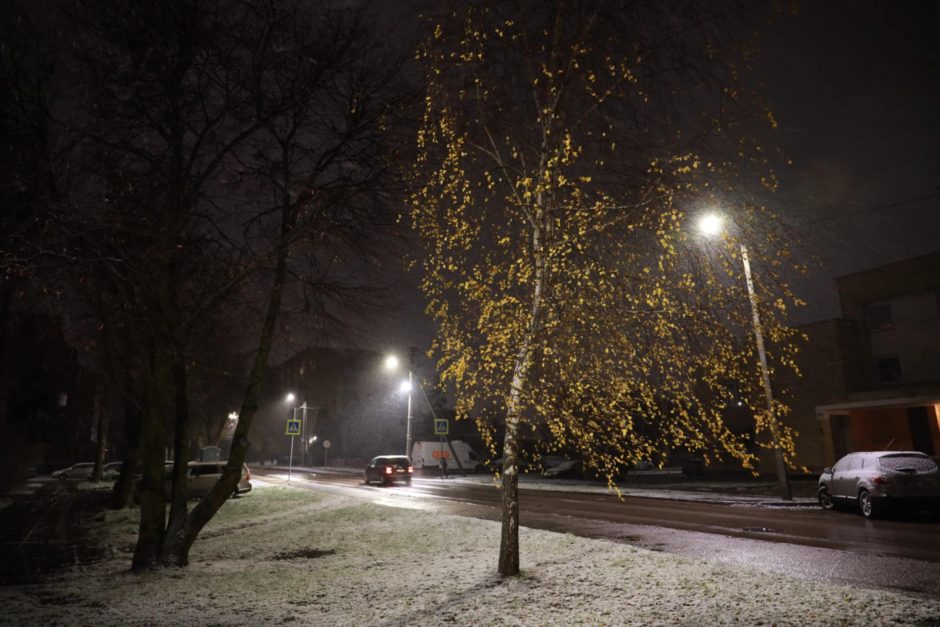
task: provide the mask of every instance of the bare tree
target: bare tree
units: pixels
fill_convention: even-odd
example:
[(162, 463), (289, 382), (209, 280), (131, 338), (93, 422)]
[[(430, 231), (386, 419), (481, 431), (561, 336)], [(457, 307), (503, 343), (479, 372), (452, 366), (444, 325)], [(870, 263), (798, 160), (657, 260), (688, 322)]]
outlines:
[[(133, 444), (140, 441), (142, 469), (140, 530), (133, 563), (135, 569), (187, 563), (189, 550), (204, 525), (233, 492), (241, 474), (260, 388), (280, 318), (286, 309), (323, 320), (353, 301), (363, 306), (369, 303), (371, 274), (394, 219), (387, 209), (392, 199), (395, 163), (388, 132), (396, 126), (395, 57), (376, 44), (362, 16), (308, 8), (298, 3), (258, 0), (176, 1), (151, 5), (76, 0), (68, 11), (75, 28), (69, 75), (64, 80), (78, 106), (57, 120), (83, 137), (72, 158), (81, 163), (81, 182), (60, 206), (61, 236), (97, 295), (92, 311), (100, 319), (117, 357), (127, 362), (129, 456), (118, 491), (126, 498), (134, 465)], [(193, 365), (211, 358), (210, 330), (244, 316), (258, 302), (262, 303), (260, 327), (225, 473), (211, 493), (188, 512), (185, 485), (193, 431)], [(164, 449), (172, 443), (174, 461), (169, 517), (166, 513)]]

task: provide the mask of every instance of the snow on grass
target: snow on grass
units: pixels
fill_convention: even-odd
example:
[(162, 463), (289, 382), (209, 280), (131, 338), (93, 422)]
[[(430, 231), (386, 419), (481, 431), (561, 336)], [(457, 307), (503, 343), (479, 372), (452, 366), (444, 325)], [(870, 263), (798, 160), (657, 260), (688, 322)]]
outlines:
[(442, 625), (757, 625), (926, 624), (940, 620), (940, 602), (914, 599), (892, 593), (823, 585), (720, 564), (657, 553), (620, 544), (531, 529), (521, 529), (522, 576), (501, 580), (495, 573), (500, 529), (498, 523), (407, 509), (386, 507), (331, 493), (258, 485), (251, 495), (228, 502), (194, 545), (190, 567), (136, 575), (128, 571), (136, 524), (136, 511), (107, 512), (98, 533), (113, 547), (111, 560), (67, 572), (46, 583), (0, 589), (0, 623), (67, 625)]

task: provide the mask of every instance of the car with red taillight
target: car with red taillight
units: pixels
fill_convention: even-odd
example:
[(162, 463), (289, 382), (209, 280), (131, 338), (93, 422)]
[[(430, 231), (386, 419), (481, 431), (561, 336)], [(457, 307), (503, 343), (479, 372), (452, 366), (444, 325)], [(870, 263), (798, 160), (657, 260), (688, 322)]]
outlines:
[(912, 451), (852, 452), (839, 460), (833, 467), (824, 469), (818, 484), (817, 494), (820, 505), (825, 509), (831, 509), (840, 504), (857, 504), (865, 518), (875, 518), (893, 505), (940, 513), (940, 470), (934, 460), (922, 452)]
[(396, 482), (402, 482), (410, 486), (413, 470), (410, 459), (406, 456), (396, 455), (386, 455), (373, 458), (365, 469), (365, 484), (376, 482), (385, 485), (390, 485)]

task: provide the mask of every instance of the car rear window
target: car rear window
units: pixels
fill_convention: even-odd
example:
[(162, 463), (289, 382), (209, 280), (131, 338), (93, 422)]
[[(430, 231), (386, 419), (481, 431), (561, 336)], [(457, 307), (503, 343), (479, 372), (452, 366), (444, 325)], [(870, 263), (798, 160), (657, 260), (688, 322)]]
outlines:
[(391, 457), (380, 461), (379, 463), (383, 463), (399, 467), (406, 467), (411, 463), (407, 457)]
[(937, 465), (933, 460), (925, 456), (905, 455), (893, 455), (880, 458), (879, 463), (882, 470), (900, 472), (928, 472), (937, 470)]

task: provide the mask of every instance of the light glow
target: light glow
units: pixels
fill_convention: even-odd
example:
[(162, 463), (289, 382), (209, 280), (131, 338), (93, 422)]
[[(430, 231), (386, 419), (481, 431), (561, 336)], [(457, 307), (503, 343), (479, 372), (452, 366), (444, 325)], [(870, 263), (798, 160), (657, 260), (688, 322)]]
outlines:
[(400, 385), (400, 392), (405, 393), (409, 393), (412, 389), (412, 385), (408, 380), (404, 380)]
[(698, 223), (699, 232), (708, 237), (712, 237), (721, 233), (723, 229), (723, 221), (720, 215), (713, 213), (709, 213), (700, 217)]
[(292, 403), (296, 399), (295, 395), (292, 393), (288, 393), (285, 398), (285, 402)]

